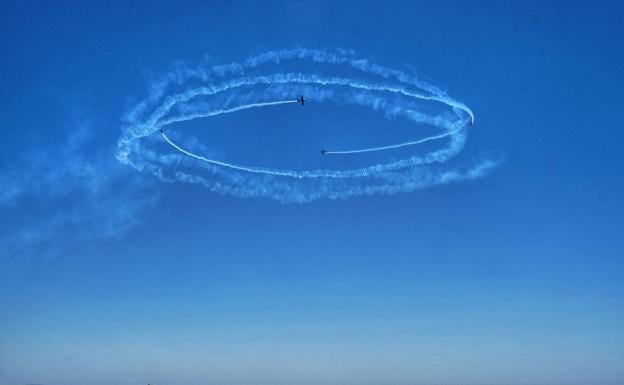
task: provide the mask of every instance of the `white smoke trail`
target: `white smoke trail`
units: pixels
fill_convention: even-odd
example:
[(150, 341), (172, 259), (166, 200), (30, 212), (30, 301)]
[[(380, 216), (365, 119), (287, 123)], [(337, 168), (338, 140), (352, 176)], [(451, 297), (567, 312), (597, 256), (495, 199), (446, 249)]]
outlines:
[[(474, 123), (474, 114), (466, 105), (453, 99), (440, 89), (403, 72), (373, 64), (367, 60), (355, 58), (352, 53), (344, 51), (335, 52), (301, 49), (268, 52), (251, 57), (242, 62), (203, 68), (174, 71), (155, 84), (151, 95), (137, 106), (127, 117), (127, 123), (119, 140), (117, 157), (121, 162), (151, 173), (166, 182), (179, 181), (201, 184), (213, 191), (243, 197), (265, 196), (285, 202), (306, 202), (323, 198), (342, 198), (356, 195), (410, 191), (427, 186), (483, 176), (495, 163), (490, 161), (482, 162), (464, 171), (445, 170), (445, 164), (462, 150), (466, 140), (468, 123)], [(297, 102), (295, 94), (314, 95), (316, 102), (334, 102), (368, 107), (384, 113), (387, 117), (401, 116), (416, 123), (436, 127), (441, 133), (397, 144), (359, 149), (326, 152), (329, 154), (353, 154), (389, 150), (444, 139), (446, 145), (422, 154), (356, 169), (334, 170), (308, 170), (276, 169), (243, 165), (198, 155), (177, 145), (161, 130), (162, 138), (181, 155), (161, 154), (150, 147), (154, 143), (143, 138), (176, 123), (257, 108)], [(311, 73), (289, 72), (285, 69), (294, 62), (300, 70), (301, 65), (314, 67)], [(178, 156), (189, 157), (200, 162), (185, 169), (179, 167), (181, 160)], [(444, 110), (437, 114), (432, 108)]]
[(180, 152), (195, 159), (212, 164), (229, 168), (235, 170), (248, 172), (253, 173), (266, 174), (276, 176), (284, 176), (297, 177), (296, 172), (282, 172), (278, 170), (265, 169), (254, 167), (248, 167), (242, 166), (235, 164), (211, 159), (198, 155), (197, 155), (182, 148), (169, 139), (165, 133), (161, 131), (161, 135), (167, 143)]
[(286, 101), (279, 101), (267, 102), (253, 103), (245, 105), (234, 107), (229, 109), (225, 109), (213, 111), (205, 113), (199, 113), (189, 114), (173, 118), (162, 120), (159, 126), (161, 128), (168, 125), (178, 122), (186, 121), (201, 118), (210, 117), (225, 114), (236, 112), (248, 109), (272, 106), (286, 104), (299, 103), (295, 100), (288, 100)]
[(444, 138), (449, 136), (454, 133), (452, 132), (445, 133), (428, 137), (417, 140), (409, 141), (392, 145), (381, 146), (366, 148), (351, 150), (329, 150), (325, 151), (325, 154), (333, 155), (356, 154), (370, 152), (374, 152), (387, 150), (410, 146), (424, 143), (426, 142)]

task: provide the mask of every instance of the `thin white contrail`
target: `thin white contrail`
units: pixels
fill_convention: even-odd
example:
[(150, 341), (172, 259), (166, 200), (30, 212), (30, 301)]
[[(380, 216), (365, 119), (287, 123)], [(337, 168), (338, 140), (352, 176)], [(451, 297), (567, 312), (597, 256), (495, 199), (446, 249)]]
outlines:
[(392, 145), (382, 146), (367, 148), (351, 150), (329, 150), (325, 151), (325, 154), (337, 155), (350, 154), (355, 154), (380, 151), (410, 146), (423, 143), (430, 141), (444, 138), (450, 136), (454, 134), (454, 132), (447, 132), (445, 133), (428, 137), (422, 139), (411, 141), (401, 143)]
[(216, 160), (197, 155), (182, 148), (169, 139), (165, 133), (161, 131), (160, 133), (164, 140), (174, 148), (180, 152), (186, 155), (196, 159), (202, 161), (212, 164), (221, 166), (236, 170), (254, 173), (268, 174), (276, 176), (293, 176), (292, 173), (286, 172), (281, 172), (277, 170), (273, 170), (257, 168), (253, 167), (248, 167), (226, 162)]
[(158, 126), (160, 128), (178, 122), (191, 120), (201, 118), (216, 116), (218, 115), (236, 112), (248, 109), (295, 103), (299, 102), (296, 100), (282, 100), (284, 101), (262, 102), (256, 103), (252, 103), (234, 107), (227, 109), (221, 109), (203, 113), (198, 113), (183, 115), (166, 119), (161, 120)]

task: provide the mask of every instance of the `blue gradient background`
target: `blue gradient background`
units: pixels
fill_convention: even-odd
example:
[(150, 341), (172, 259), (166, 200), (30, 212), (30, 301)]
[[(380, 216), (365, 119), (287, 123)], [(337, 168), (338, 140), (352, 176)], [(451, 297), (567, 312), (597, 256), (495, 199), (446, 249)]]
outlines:
[[(358, 385), (499, 383), (512, 384), (624, 384), (624, 227), (622, 125), (624, 7), (616, 2), (311, 2), (133, 2), (1, 2), (0, 7), (0, 150), (0, 182), (16, 196), (0, 205), (0, 235), (9, 246), (0, 251), (0, 384), (217, 384), (221, 385), (342, 384)], [(347, 47), (388, 66), (413, 65), (425, 79), (434, 79), (475, 111), (477, 117), (461, 159), (503, 155), (504, 161), (486, 178), (403, 194), (294, 205), (219, 196), (193, 185), (163, 184), (107, 160), (119, 135), (122, 115), (147, 94), (148, 83), (177, 60), (199, 61), (206, 52), (220, 62), (241, 59), (252, 51), (296, 46)], [(124, 186), (138, 186), (103, 194), (87, 189), (67, 192), (58, 186), (83, 183), (62, 171), (72, 162), (71, 153), (105, 153), (90, 177), (119, 173)], [(318, 117), (306, 105), (305, 115), (313, 122), (342, 120), (340, 108)], [(258, 122), (254, 113), (238, 115), (227, 124), (254, 127)], [(72, 226), (49, 220), (72, 209), (81, 214)], [(66, 140), (75, 132), (90, 132), (92, 139), (74, 148)], [(281, 114), (262, 112), (265, 125), (279, 124)], [(112, 212), (122, 220), (106, 222)]]

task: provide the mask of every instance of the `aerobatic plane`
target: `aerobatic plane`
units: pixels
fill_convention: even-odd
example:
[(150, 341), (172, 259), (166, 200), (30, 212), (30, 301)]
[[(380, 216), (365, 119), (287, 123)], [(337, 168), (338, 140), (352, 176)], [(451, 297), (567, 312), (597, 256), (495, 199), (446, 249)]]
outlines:
[(303, 106), (305, 101), (304, 97), (305, 96), (301, 95), (297, 98), (297, 102), (301, 104)]
[(326, 155), (327, 151), (328, 150), (323, 149), (320, 151), (322, 155)]

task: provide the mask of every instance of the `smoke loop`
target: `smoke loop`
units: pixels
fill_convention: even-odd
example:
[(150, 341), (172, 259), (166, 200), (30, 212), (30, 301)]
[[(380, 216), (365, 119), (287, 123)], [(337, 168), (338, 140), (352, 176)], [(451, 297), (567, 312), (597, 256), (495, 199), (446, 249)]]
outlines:
[[(495, 163), (491, 161), (484, 161), (462, 171), (450, 169), (445, 163), (461, 151), (466, 141), (468, 125), (474, 123), (474, 114), (466, 105), (453, 99), (440, 89), (404, 72), (384, 67), (356, 57), (349, 51), (334, 52), (303, 49), (269, 51), (241, 62), (195, 69), (182, 68), (172, 72), (154, 84), (150, 95), (130, 112), (118, 143), (118, 160), (140, 171), (148, 172), (167, 182), (181, 181), (203, 185), (212, 191), (242, 197), (267, 197), (284, 202), (308, 202), (324, 198), (344, 198), (357, 195), (411, 191), (428, 186), (483, 176)], [(371, 108), (384, 113), (386, 117), (402, 116), (417, 124), (435, 127), (438, 134), (401, 143), (368, 148), (325, 151), (328, 156), (391, 150), (432, 141), (445, 141), (444, 145), (428, 152), (356, 169), (332, 170), (317, 169), (309, 170), (278, 169), (239, 164), (210, 158), (184, 149), (162, 131), (176, 123), (250, 109), (297, 102), (295, 98), (297, 94), (312, 95), (315, 103), (328, 101)], [(175, 150), (175, 154), (162, 154), (154, 149), (154, 133), (160, 132), (163, 139)], [(294, 63), (302, 63), (320, 70), (307, 73), (284, 70)], [(194, 167), (180, 167), (183, 159), (194, 159)]]

